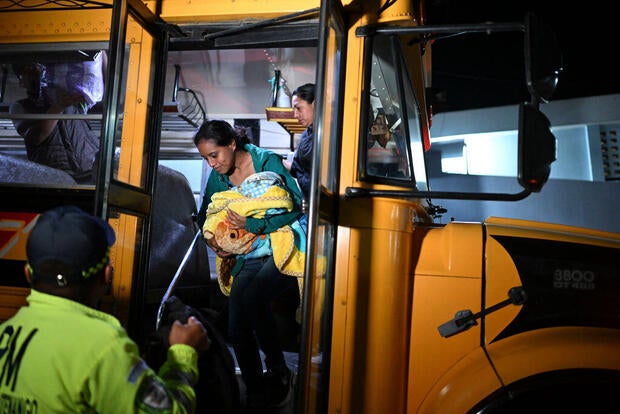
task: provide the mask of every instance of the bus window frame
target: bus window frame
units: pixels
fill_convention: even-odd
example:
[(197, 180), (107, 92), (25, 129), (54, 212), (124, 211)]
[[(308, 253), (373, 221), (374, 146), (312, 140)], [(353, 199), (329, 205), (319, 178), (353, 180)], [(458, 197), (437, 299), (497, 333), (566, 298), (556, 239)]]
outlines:
[[(120, 28), (110, 35), (108, 79), (110, 83), (105, 96), (106, 103), (102, 129), (105, 140), (101, 146), (100, 163), (105, 166), (98, 176), (95, 205), (100, 216), (113, 218), (111, 224), (123, 227), (123, 240), (117, 240), (118, 257), (116, 261), (126, 263), (124, 274), (131, 275), (124, 283), (122, 306), (118, 311), (127, 322), (128, 333), (146, 339), (150, 327), (145, 326), (147, 297), (147, 282), (150, 246), (151, 210), (158, 165), (161, 120), (164, 99), (165, 73), (170, 34), (160, 20), (143, 3), (119, 1), (114, 3), (112, 21), (112, 27)], [(131, 64), (127, 50), (127, 34), (130, 17), (133, 24), (138, 26), (151, 37), (150, 61), (151, 65), (147, 101), (148, 108), (143, 114), (136, 113), (136, 118), (145, 117), (141, 166), (139, 176), (131, 180), (139, 185), (117, 180), (114, 176), (115, 162), (116, 141), (126, 134), (118, 128), (118, 121), (123, 107), (121, 94), (126, 95), (127, 81), (127, 67)]]
[[(308, 215), (308, 227), (305, 272), (302, 302), (302, 322), (298, 382), (295, 400), (301, 407), (315, 407), (315, 412), (325, 412), (328, 408), (329, 397), (333, 307), (334, 297), (335, 259), (338, 225), (340, 169), (321, 167), (320, 158), (325, 157), (330, 165), (338, 166), (342, 144), (339, 137), (342, 132), (343, 114), (338, 104), (344, 100), (347, 36), (343, 6), (339, 1), (322, 0), (320, 9), (319, 38), (317, 53), (314, 135), (312, 174)], [(325, 259), (325, 270), (322, 276), (320, 271), (319, 256)], [(326, 91), (326, 86), (334, 84), (335, 88)], [(333, 53), (329, 54), (330, 46), (334, 46)], [(318, 342), (320, 349), (313, 349)]]

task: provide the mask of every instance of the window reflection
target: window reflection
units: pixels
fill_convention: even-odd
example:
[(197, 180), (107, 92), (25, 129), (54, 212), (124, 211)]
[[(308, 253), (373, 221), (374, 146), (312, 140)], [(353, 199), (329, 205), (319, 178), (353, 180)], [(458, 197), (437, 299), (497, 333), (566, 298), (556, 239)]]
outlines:
[(123, 68), (121, 94), (116, 117), (120, 122), (116, 125), (115, 136), (115, 144), (116, 152), (113, 167), (113, 177), (119, 181), (141, 188), (145, 187), (147, 177), (146, 170), (154, 153), (148, 150), (150, 129), (148, 123), (151, 116), (153, 92), (153, 77), (157, 65), (155, 50), (156, 43), (154, 37), (140, 25), (138, 21), (130, 15), (127, 22), (127, 31), (125, 47), (125, 55)]
[(397, 126), (390, 124), (385, 113), (382, 108), (378, 108), (373, 122), (370, 127), (368, 141), (368, 159), (367, 170), (369, 175), (388, 177), (405, 177), (407, 169), (406, 147), (403, 145), (404, 140)]

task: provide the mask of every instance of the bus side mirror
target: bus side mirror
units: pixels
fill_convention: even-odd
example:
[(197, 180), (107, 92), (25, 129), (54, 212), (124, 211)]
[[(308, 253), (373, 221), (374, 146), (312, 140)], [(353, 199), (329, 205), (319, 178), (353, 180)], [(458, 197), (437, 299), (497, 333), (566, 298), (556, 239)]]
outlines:
[(550, 123), (546, 116), (536, 107), (529, 103), (521, 103), (519, 110), (518, 151), (518, 181), (523, 188), (532, 192), (539, 192), (549, 177), (551, 169), (551, 163), (556, 160), (556, 139), (550, 129)]
[(518, 181), (523, 188), (532, 192), (539, 192), (549, 178), (552, 163), (556, 158), (556, 140), (550, 129), (550, 123), (546, 116), (539, 110), (539, 102), (549, 102), (557, 86), (559, 74), (562, 70), (562, 56), (554, 33), (533, 14), (529, 13), (525, 19), (525, 31), (524, 46), (526, 79), (528, 91), (532, 99), (530, 103), (521, 103), (519, 110), (518, 153)]
[(563, 69), (562, 60), (562, 55), (559, 48), (556, 37), (552, 30), (548, 26), (544, 24), (533, 14), (529, 12), (525, 19), (524, 55), (525, 59), (526, 80), (528, 91), (535, 102), (549, 102), (557, 86), (559, 74)]

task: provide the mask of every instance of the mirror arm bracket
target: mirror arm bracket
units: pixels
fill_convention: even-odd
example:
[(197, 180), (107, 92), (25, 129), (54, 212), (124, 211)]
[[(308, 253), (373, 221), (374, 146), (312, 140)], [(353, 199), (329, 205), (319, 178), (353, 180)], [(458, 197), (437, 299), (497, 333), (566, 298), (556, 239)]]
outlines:
[(453, 34), (457, 33), (461, 34), (482, 32), (483, 33), (506, 32), (525, 32), (525, 24), (522, 22), (501, 22), (503, 23), (490, 22), (486, 23), (470, 24), (425, 25), (421, 26), (402, 27), (400, 26), (385, 26), (371, 25), (358, 27), (356, 30), (356, 36), (361, 37), (371, 36), (377, 34), (384, 34), (389, 35), (394, 34), (398, 35), (419, 33), (426, 34)]
[(357, 187), (347, 187), (345, 191), (345, 199), (356, 198), (376, 197), (415, 198), (450, 199), (471, 200), (502, 201), (520, 201), (530, 195), (531, 191), (526, 189), (518, 193), (511, 194), (507, 193), (478, 193), (456, 192), (430, 191), (421, 191), (409, 190), (405, 191), (397, 190), (375, 190)]

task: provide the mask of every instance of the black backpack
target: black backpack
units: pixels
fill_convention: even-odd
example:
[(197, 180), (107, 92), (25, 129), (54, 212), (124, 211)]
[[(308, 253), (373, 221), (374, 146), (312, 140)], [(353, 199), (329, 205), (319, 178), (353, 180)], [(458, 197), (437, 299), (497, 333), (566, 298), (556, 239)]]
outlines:
[(197, 398), (197, 406), (196, 413), (223, 414), (239, 414), (241, 409), (239, 383), (236, 376), (234, 359), (230, 350), (216, 323), (217, 318), (215, 312), (208, 309), (198, 310), (185, 304), (175, 296), (171, 296), (166, 302), (159, 330), (152, 335), (147, 347), (145, 359), (152, 368), (158, 369), (165, 361), (168, 344), (167, 340), (171, 325), (176, 319), (185, 323), (190, 316), (195, 316), (206, 328), (211, 342), (209, 350), (201, 354), (198, 361), (199, 371), (199, 380), (195, 387)]

